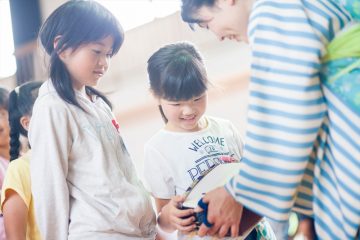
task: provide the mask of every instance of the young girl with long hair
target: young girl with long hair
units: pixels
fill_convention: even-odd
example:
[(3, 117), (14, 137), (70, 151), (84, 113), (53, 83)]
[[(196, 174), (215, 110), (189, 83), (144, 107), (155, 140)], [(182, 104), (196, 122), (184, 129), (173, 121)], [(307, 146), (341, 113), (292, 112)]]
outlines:
[(123, 30), (114, 16), (100, 4), (94, 1), (69, 1), (57, 8), (47, 19), (41, 28), (39, 36), (42, 45), (50, 57), (49, 78), (40, 89), (38, 98), (35, 104), (29, 130), (29, 138), (32, 149), (32, 157), (30, 163), (32, 187), (36, 218), (43, 239), (155, 239), (155, 217), (149, 197), (137, 176), (131, 159), (119, 133), (118, 125), (112, 112), (110, 102), (98, 91), (93, 88), (108, 70), (110, 60), (118, 51), (124, 39)]

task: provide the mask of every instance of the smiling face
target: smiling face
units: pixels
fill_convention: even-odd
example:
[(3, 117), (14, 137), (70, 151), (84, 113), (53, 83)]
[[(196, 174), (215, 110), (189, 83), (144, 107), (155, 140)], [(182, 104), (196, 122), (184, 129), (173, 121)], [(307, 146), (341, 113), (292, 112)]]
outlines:
[(207, 94), (205, 93), (199, 96), (198, 96), (186, 101), (171, 101), (163, 99), (159, 99), (159, 103), (162, 108), (164, 114), (168, 121), (165, 128), (170, 131), (183, 132), (191, 132), (200, 130), (199, 121), (205, 112), (207, 103)]
[(208, 29), (214, 33), (221, 41), (225, 39), (248, 42), (247, 31), (248, 24), (248, 20), (253, 0), (217, 0), (214, 6), (207, 6), (205, 5), (199, 8), (194, 14), (198, 20), (198, 24), (200, 27)]
[(96, 86), (101, 77), (107, 72), (112, 54), (113, 38), (109, 36), (97, 42), (93, 42), (81, 46), (74, 51), (70, 48), (65, 50), (59, 54), (60, 58), (66, 66), (70, 74), (73, 85), (75, 89), (80, 89), (85, 86)]

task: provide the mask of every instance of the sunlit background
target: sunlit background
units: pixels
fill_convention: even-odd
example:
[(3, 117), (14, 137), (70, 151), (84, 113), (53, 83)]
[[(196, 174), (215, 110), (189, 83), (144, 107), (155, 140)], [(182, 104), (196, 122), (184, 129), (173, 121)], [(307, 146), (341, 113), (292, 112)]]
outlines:
[[(179, 10), (180, 6), (180, 0), (104, 0), (96, 0), (106, 7), (117, 17), (124, 29), (126, 31), (152, 21), (157, 18), (165, 17)], [(16, 63), (14, 55), (14, 48), (12, 28), (9, 1), (7, 0), (0, 0), (0, 27), (1, 31), (0, 40), (0, 78), (8, 77), (16, 73)]]
[(14, 55), (14, 46), (12, 28), (9, 1), (7, 0), (0, 0), (0, 27), (1, 31), (0, 36), (0, 78), (8, 77), (16, 73), (16, 61)]
[(106, 7), (117, 17), (124, 29), (126, 31), (154, 20), (155, 18), (159, 18), (167, 16), (179, 10), (181, 4), (179, 0), (96, 0), (100, 3)]

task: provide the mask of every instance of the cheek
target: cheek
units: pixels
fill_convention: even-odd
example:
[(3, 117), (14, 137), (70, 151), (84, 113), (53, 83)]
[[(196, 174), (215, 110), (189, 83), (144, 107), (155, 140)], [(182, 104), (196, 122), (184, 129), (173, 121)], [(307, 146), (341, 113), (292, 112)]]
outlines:
[(1, 141), (5, 140), (7, 136), (8, 137), (9, 135), (9, 130), (10, 132), (8, 121), (4, 120), (1, 120), (0, 123), (0, 129)]
[(9, 124), (7, 120), (6, 121), (6, 117), (2, 117), (0, 121), (0, 127), (5, 129), (9, 127)]
[(172, 120), (176, 120), (178, 118), (179, 112), (178, 110), (170, 107), (169, 108), (165, 108), (164, 111), (165, 116), (169, 119)]
[(207, 106), (207, 99), (205, 99), (199, 103), (199, 108), (203, 111), (205, 111)]

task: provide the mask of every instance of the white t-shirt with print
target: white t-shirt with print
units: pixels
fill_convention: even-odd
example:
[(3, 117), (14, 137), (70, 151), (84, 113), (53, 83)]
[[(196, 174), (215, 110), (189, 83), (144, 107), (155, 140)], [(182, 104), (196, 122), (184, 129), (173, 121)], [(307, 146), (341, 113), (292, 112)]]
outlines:
[[(207, 127), (197, 132), (174, 132), (163, 129), (160, 130), (145, 144), (144, 174), (147, 184), (147, 186), (154, 197), (164, 199), (169, 199), (175, 195), (180, 195), (184, 194), (188, 187), (205, 171), (216, 164), (225, 164), (230, 159), (237, 161), (241, 159), (244, 144), (242, 139), (236, 128), (230, 121), (218, 118), (210, 117), (206, 117), (207, 123)], [(190, 239), (207, 239), (205, 238), (194, 237)], [(179, 240), (186, 236), (179, 235)]]

